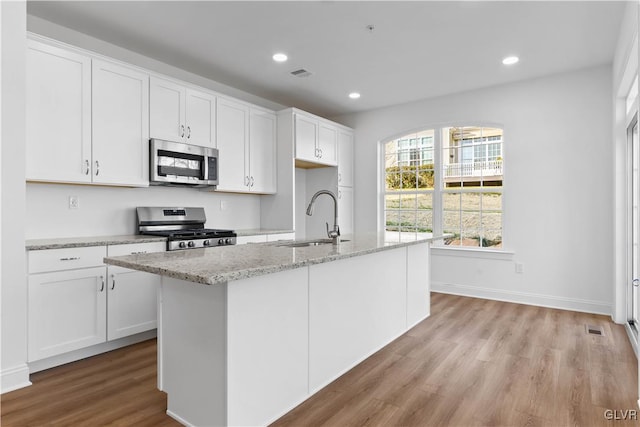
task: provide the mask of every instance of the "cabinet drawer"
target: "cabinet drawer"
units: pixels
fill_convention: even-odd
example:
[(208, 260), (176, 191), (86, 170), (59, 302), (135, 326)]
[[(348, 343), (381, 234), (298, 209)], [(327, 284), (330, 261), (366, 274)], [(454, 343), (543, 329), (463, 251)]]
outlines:
[(106, 246), (93, 246), (91, 247), (65, 248), (61, 249), (36, 250), (28, 252), (28, 267), (29, 273), (38, 273), (52, 271), (58, 271), (99, 266), (103, 266), (103, 258), (107, 255)]
[(149, 243), (126, 244), (118, 245), (108, 245), (107, 250), (108, 256), (116, 256), (138, 254), (142, 253), (165, 252), (166, 250), (166, 242), (153, 242)]

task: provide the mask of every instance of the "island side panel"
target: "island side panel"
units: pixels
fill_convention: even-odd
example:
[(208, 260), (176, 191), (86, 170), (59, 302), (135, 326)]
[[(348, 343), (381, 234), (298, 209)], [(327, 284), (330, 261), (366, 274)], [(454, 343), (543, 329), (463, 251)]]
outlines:
[(208, 286), (162, 276), (162, 325), (162, 381), (163, 389), (167, 394), (167, 414), (186, 425), (206, 426), (227, 424), (226, 399), (226, 284)]
[(308, 397), (308, 268), (304, 267), (272, 274), (230, 282), (228, 288), (227, 303), (228, 323), (228, 424), (235, 426), (254, 426), (270, 424)]
[(310, 338), (309, 351), (309, 383), (310, 393), (314, 393), (390, 342), (406, 330), (406, 269), (407, 265), (406, 248), (403, 247), (351, 258), (310, 266), (309, 281), (309, 334)]
[(430, 243), (424, 243), (420, 244), (407, 246), (407, 329), (410, 329), (430, 315)]

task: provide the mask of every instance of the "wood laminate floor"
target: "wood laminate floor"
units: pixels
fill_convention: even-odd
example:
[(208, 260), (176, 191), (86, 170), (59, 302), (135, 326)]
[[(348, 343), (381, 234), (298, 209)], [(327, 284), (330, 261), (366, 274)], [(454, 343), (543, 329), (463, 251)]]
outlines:
[[(278, 427), (296, 426), (559, 426), (640, 425), (640, 421), (622, 420), (629, 410), (637, 410), (637, 362), (622, 326), (611, 323), (610, 317), (433, 293), (431, 317), (341, 377), (273, 424)], [(172, 426), (178, 424), (166, 415), (166, 396), (155, 389), (155, 344), (154, 340), (32, 375), (33, 386), (1, 395), (2, 426), (100, 426), (105, 425), (138, 426)], [(604, 337), (586, 334), (586, 324), (602, 326)], [(606, 409), (617, 420), (606, 420)]]

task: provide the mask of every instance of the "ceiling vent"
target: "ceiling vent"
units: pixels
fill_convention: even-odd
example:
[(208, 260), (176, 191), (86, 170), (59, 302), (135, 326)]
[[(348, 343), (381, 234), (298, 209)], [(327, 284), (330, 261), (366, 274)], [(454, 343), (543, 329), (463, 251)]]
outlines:
[(298, 77), (307, 77), (311, 75), (311, 74), (312, 73), (307, 70), (301, 68), (301, 69), (296, 70), (291, 72), (292, 75)]

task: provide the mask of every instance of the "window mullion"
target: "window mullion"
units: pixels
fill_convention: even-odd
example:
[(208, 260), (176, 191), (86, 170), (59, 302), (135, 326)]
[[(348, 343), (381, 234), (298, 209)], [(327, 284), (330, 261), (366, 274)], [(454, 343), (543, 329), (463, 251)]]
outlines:
[(442, 196), (443, 176), (444, 167), (442, 161), (442, 128), (436, 128), (434, 133), (433, 152), (434, 178), (434, 186), (432, 200), (433, 235), (443, 235), (443, 226), (442, 222), (443, 218), (442, 207)]

